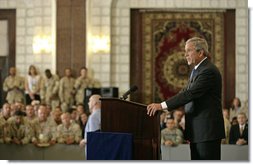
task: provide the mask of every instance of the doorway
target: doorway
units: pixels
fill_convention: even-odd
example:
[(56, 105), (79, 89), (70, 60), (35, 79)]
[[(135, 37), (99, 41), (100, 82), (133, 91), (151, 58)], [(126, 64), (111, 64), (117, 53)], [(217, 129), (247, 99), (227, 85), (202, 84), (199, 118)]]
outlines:
[(0, 51), (0, 81), (0, 106), (1, 108), (4, 102), (5, 102), (6, 94), (3, 90), (3, 83), (4, 79), (8, 76), (8, 71), (10, 67), (15, 66), (16, 62), (16, 9), (1, 9), (0, 12), (0, 38), (1, 42)]

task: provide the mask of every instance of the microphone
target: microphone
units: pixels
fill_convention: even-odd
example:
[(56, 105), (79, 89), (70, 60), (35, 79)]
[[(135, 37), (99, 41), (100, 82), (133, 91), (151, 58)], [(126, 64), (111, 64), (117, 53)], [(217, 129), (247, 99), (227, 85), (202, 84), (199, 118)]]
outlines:
[(127, 99), (129, 94), (136, 91), (138, 88), (135, 84), (134, 86), (133, 86), (119, 98), (125, 100)]

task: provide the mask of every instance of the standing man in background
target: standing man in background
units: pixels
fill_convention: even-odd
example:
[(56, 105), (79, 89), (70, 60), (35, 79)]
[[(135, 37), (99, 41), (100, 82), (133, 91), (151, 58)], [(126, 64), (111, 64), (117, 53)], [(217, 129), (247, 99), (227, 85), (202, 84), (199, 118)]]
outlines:
[(61, 104), (61, 108), (63, 112), (67, 112), (74, 104), (74, 100), (75, 92), (74, 88), (75, 80), (72, 76), (72, 73), (70, 68), (66, 68), (65, 71), (65, 76), (62, 78), (61, 79), (59, 85), (59, 95)]
[(16, 69), (15, 67), (11, 67), (9, 70), (9, 75), (4, 81), (3, 86), (3, 90), (8, 93), (6, 98), (7, 102), (11, 104), (16, 102), (20, 102), (24, 103), (24, 78), (21, 77), (16, 75)]
[(190, 141), (191, 159), (194, 160), (221, 160), (221, 141), (225, 136), (224, 123), (223, 119), (221, 102), (222, 82), (221, 74), (215, 65), (210, 62), (208, 58), (209, 55), (207, 43), (205, 39), (194, 37), (187, 40), (185, 47), (185, 57), (189, 65), (193, 65), (194, 67), (192, 71), (190, 79), (186, 88), (176, 95), (161, 103), (153, 103), (147, 106), (147, 115), (153, 116), (157, 111), (166, 109), (170, 111), (184, 105), (185, 107), (185, 138)]
[(43, 102), (44, 103), (51, 106), (54, 111), (56, 107), (60, 105), (59, 94), (58, 96), (59, 88), (59, 81), (58, 76), (52, 74), (50, 70), (48, 69), (46, 69), (45, 72), (45, 76), (42, 82), (41, 93), (41, 98)]
[(80, 70), (80, 77), (79, 77), (76, 79), (74, 87), (76, 91), (75, 99), (76, 103), (76, 105), (81, 104), (85, 103), (84, 102), (84, 92), (85, 88), (89, 88), (93, 87), (92, 80), (92, 79), (88, 77), (88, 69), (86, 67), (82, 67)]

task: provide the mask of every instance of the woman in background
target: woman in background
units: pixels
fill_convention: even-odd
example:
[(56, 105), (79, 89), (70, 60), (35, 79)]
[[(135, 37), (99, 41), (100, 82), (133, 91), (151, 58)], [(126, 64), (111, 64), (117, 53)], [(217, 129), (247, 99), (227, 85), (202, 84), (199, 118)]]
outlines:
[(26, 78), (25, 79), (25, 97), (27, 106), (29, 103), (30, 105), (33, 100), (37, 100), (40, 101), (40, 96), (39, 94), (40, 90), (41, 78), (37, 71), (36, 67), (34, 65), (30, 65), (29, 68), (28, 74)]

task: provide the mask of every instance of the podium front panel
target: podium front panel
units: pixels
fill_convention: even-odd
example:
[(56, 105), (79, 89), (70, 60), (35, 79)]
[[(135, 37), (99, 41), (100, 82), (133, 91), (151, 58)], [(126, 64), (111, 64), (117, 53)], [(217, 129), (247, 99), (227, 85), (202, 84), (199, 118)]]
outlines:
[(134, 140), (134, 159), (143, 160), (154, 159), (156, 160), (160, 158), (160, 119), (159, 115), (152, 116), (148, 116), (147, 113), (146, 106), (142, 104), (127, 101), (113, 98), (102, 98), (101, 119), (101, 131), (106, 132), (113, 132), (132, 133)]

